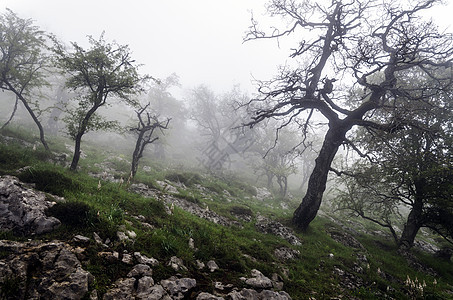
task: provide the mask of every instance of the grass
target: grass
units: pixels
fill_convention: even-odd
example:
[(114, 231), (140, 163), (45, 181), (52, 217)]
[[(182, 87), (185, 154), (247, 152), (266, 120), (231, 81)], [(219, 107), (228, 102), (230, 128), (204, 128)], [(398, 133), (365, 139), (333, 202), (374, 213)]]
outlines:
[[(171, 216), (165, 212), (165, 204), (157, 199), (145, 198), (128, 191), (124, 185), (104, 181), (88, 176), (88, 172), (94, 171), (99, 172), (102, 168), (93, 166), (108, 162), (118, 172), (116, 176), (128, 171), (127, 158), (120, 160), (112, 158), (106, 160), (103, 153), (86, 145), (85, 152), (88, 156), (81, 165), (81, 171), (74, 173), (51, 162), (52, 154), (26, 147), (19, 142), (0, 143), (0, 174), (16, 174), (21, 180), (35, 184), (36, 188), (48, 193), (63, 197), (65, 201), (56, 203), (47, 213), (60, 219), (63, 225), (52, 233), (37, 237), (44, 240), (59, 239), (70, 242), (75, 234), (82, 234), (91, 238), (94, 231), (104, 240), (109, 239), (111, 248), (120, 252), (126, 249), (130, 253), (137, 251), (159, 260), (161, 264), (153, 269), (153, 278), (157, 282), (176, 273), (166, 264), (172, 256), (180, 257), (188, 268), (182, 275), (195, 278), (199, 287), (207, 291), (213, 291), (213, 282), (231, 283), (238, 287), (245, 286), (238, 278), (250, 276), (250, 271), (256, 268), (270, 278), (275, 272), (284, 280), (284, 289), (295, 299), (306, 299), (310, 297), (321, 299), (338, 297), (368, 299), (385, 298), (410, 299), (414, 297), (413, 291), (404, 284), (407, 277), (427, 284), (423, 294), (426, 299), (447, 299), (453, 282), (453, 265), (451, 261), (442, 261), (428, 254), (412, 251), (418, 262), (434, 270), (439, 275), (434, 277), (413, 267), (397, 250), (393, 242), (382, 237), (362, 235), (356, 237), (365, 249), (350, 248), (330, 238), (329, 231), (343, 232), (342, 228), (325, 217), (317, 217), (306, 232), (296, 233), (302, 241), (302, 246), (293, 246), (283, 239), (256, 231), (254, 222), (242, 222), (243, 227), (225, 227), (205, 221), (177, 207)], [(234, 219), (234, 215), (246, 214), (255, 217), (259, 214), (276, 219), (289, 226), (292, 209), (284, 209), (273, 200), (256, 199), (256, 189), (244, 179), (230, 175), (216, 177), (191, 170), (172, 170), (144, 158), (144, 162), (149, 168), (145, 171), (140, 170), (134, 181), (154, 187), (157, 180), (167, 180), (186, 184), (187, 189), (180, 189), (179, 197), (204, 206), (226, 217)], [(97, 253), (105, 250), (92, 241), (87, 247), (84, 267), (96, 278), (89, 289), (96, 289), (101, 297), (115, 280), (127, 274), (131, 267), (120, 262), (110, 263), (100, 258)], [(278, 261), (273, 252), (281, 246), (301, 251), (299, 258), (291, 261)], [(196, 260), (206, 261), (213, 259), (221, 268), (214, 273), (200, 272), (197, 268)], [(344, 288), (344, 278), (334, 270), (341, 270), (363, 283), (351, 289)], [(138, 234), (134, 241), (119, 242), (116, 232), (125, 228)], [(13, 277), (1, 292), (6, 295), (15, 291), (16, 285)], [(0, 238), (15, 239), (11, 232), (1, 232)], [(150, 229), (137, 220), (138, 215), (155, 229)], [(357, 255), (366, 255), (367, 263), (358, 263)], [(189, 247), (189, 238), (194, 240), (195, 249)], [(16, 170), (27, 166), (27, 170), (20, 173)], [(356, 266), (361, 266), (362, 271), (358, 272)], [(29, 136), (30, 142), (36, 142)]]

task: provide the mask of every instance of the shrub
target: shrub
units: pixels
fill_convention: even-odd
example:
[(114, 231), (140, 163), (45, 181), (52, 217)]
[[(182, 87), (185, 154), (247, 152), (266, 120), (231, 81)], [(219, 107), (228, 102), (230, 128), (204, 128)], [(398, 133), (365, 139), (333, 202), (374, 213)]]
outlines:
[(97, 223), (96, 212), (87, 204), (83, 202), (77, 201), (70, 201), (58, 203), (48, 209), (47, 214), (54, 217), (58, 219), (64, 224), (74, 227), (83, 227), (96, 224)]
[(18, 175), (19, 179), (25, 182), (30, 183), (35, 183), (37, 189), (45, 192), (53, 194), (59, 196), (64, 196), (66, 191), (74, 191), (80, 188), (79, 184), (72, 179), (61, 171), (55, 170), (30, 168)]

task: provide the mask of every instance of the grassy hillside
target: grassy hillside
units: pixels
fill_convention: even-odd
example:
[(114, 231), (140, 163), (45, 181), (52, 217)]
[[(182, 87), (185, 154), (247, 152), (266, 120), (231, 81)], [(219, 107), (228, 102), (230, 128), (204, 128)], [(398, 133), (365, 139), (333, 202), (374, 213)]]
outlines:
[[(112, 248), (121, 253), (139, 251), (162, 262), (168, 262), (173, 255), (182, 259), (187, 269), (182, 271), (183, 275), (196, 279), (200, 290), (213, 291), (216, 281), (240, 287), (245, 284), (239, 278), (250, 274), (251, 269), (257, 269), (270, 278), (276, 272), (284, 285), (283, 289), (294, 299), (449, 299), (453, 298), (453, 264), (416, 249), (406, 254), (399, 253), (391, 239), (381, 235), (370, 235), (333, 215), (325, 214), (316, 218), (307, 232), (295, 232), (302, 245), (294, 245), (276, 235), (263, 233), (257, 230), (258, 219), (262, 216), (290, 227), (290, 218), (298, 200), (261, 199), (252, 183), (238, 174), (215, 176), (196, 170), (185, 170), (182, 166), (170, 167), (145, 159), (142, 164), (149, 167), (140, 171), (132, 182), (120, 182), (129, 171), (128, 156), (109, 149), (100, 149), (94, 145), (84, 145), (86, 158), (81, 161), (81, 169), (76, 174), (65, 167), (64, 154), (70, 155), (62, 140), (52, 140), (50, 144), (55, 153), (46, 153), (39, 147), (33, 150), (36, 140), (23, 131), (2, 131), (0, 138), (0, 175), (11, 174), (19, 177), (22, 181), (34, 184), (37, 189), (56, 196), (56, 204), (47, 213), (62, 220), (62, 226), (55, 232), (33, 238), (44, 240), (60, 239), (70, 242), (76, 234), (91, 236), (95, 231), (104, 241), (109, 240)], [(97, 289), (101, 296), (115, 280), (126, 275), (130, 268), (119, 261), (109, 262), (96, 255), (103, 247), (93, 242), (88, 246), (84, 268), (93, 274), (95, 279), (90, 289)], [(170, 207), (168, 199), (183, 200), (214, 212), (237, 225), (223, 226), (198, 217), (179, 207)], [(153, 278), (158, 281), (174, 274), (174, 270), (163, 263), (153, 269)], [(215, 260), (220, 268), (212, 273), (201, 272), (197, 267), (197, 261)], [(144, 184), (154, 191), (154, 196), (145, 197), (130, 190), (138, 184)], [(293, 259), (278, 258), (279, 249), (298, 250), (290, 253), (300, 253)], [(24, 240), (30, 237), (15, 236), (10, 232), (1, 232), (0, 239)], [(137, 234), (134, 238), (120, 241), (117, 235), (118, 230)], [(170, 192), (158, 182), (165, 181), (178, 190)], [(359, 221), (353, 221), (365, 228), (372, 225)], [(188, 246), (191, 240), (194, 248)]]

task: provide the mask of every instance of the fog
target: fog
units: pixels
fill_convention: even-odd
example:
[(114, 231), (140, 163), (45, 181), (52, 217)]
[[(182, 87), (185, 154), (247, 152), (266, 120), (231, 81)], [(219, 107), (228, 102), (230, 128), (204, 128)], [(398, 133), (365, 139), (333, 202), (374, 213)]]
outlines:
[[(53, 34), (64, 43), (76, 42), (84, 47), (88, 46), (87, 36), (98, 38), (104, 31), (106, 40), (129, 45), (134, 59), (141, 65), (140, 71), (164, 82), (173, 76), (175, 82), (164, 87), (153, 84), (140, 99), (141, 104), (151, 103), (152, 112), (161, 120), (171, 119), (168, 129), (155, 131), (160, 139), (148, 147), (145, 153), (150, 158), (172, 164), (184, 163), (186, 167), (222, 168), (242, 172), (266, 184), (265, 158), (272, 159), (272, 155), (282, 154), (298, 147), (302, 138), (297, 130), (289, 129), (287, 141), (282, 137), (278, 146), (274, 146), (276, 124), (266, 124), (257, 127), (253, 133), (231, 129), (247, 121), (247, 115), (235, 110), (238, 99), (247, 100), (257, 92), (253, 79), (265, 80), (271, 78), (279, 65), (284, 65), (288, 57), (291, 41), (264, 40), (243, 42), (252, 15), (269, 27), (271, 23), (264, 15), (265, 7), (262, 0), (226, 1), (198, 0), (192, 1), (120, 1), (2, 0), (0, 9), (10, 8), (22, 18), (32, 18), (41, 29)], [(110, 119), (118, 120), (123, 128), (123, 132), (105, 133), (91, 132), (85, 136), (84, 140), (108, 145), (131, 155), (136, 137), (127, 130), (137, 124), (136, 109), (116, 103), (111, 107), (103, 107), (100, 113)], [(310, 132), (313, 146), (298, 157), (282, 159), (282, 167), (288, 169), (291, 188), (301, 190), (313, 164), (314, 156), (322, 139), (317, 131)], [(37, 91), (33, 96), (40, 99), (40, 106), (43, 111), (40, 117), (49, 133), (53, 118), (58, 118), (56, 133), (65, 137), (64, 113), (52, 116), (52, 108), (57, 104), (59, 84), (55, 82), (53, 86), (42, 91)], [(0, 95), (2, 111), (0, 118), (1, 124), (5, 123), (14, 107), (14, 97), (5, 92)], [(451, 22), (448, 12), (453, 10), (453, 4), (449, 2), (447, 7), (439, 7), (431, 12), (440, 26), (449, 26)], [(23, 108), (20, 106), (12, 124), (33, 124)], [(206, 97), (205, 102), (197, 102), (197, 92), (204, 92)], [(274, 178), (273, 187), (278, 189)], [(271, 22), (282, 22), (277, 19)]]

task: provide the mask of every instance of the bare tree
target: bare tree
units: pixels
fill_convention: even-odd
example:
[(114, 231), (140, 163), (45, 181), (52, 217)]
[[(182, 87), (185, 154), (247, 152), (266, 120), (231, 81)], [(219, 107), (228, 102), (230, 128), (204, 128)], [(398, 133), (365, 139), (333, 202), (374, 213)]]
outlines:
[(131, 177), (135, 176), (138, 168), (138, 164), (143, 155), (144, 150), (147, 145), (153, 143), (160, 138), (153, 135), (156, 129), (161, 129), (159, 130), (167, 129), (169, 123), (171, 119), (168, 118), (165, 122), (158, 121), (158, 116), (154, 115), (148, 110), (150, 103), (147, 104), (147, 105), (136, 111), (137, 116), (139, 120), (138, 125), (130, 130), (134, 132), (138, 135), (134, 152), (133, 152), (131, 168)]
[[(284, 28), (272, 28), (270, 34), (265, 33), (254, 19), (245, 40), (270, 39), (281, 39), (288, 36), (302, 37), (292, 51), (290, 57), (295, 61), (280, 69), (280, 74), (268, 81), (259, 82), (259, 96), (248, 103), (255, 111), (253, 118), (247, 125), (252, 126), (268, 118), (280, 119), (282, 127), (290, 123), (299, 124), (302, 131), (318, 120), (317, 115), (328, 121), (325, 136), (309, 180), (306, 194), (293, 216), (294, 225), (305, 230), (316, 215), (321, 203), (331, 164), (341, 144), (358, 150), (346, 135), (356, 125), (389, 132), (401, 128), (402, 124), (411, 124), (414, 113), (409, 113), (403, 102), (398, 101), (402, 96), (413, 101), (423, 101), (452, 85), (452, 69), (453, 39), (450, 33), (439, 33), (436, 26), (430, 21), (424, 22), (418, 14), (439, 2), (435, 0), (420, 0), (409, 2), (358, 0), (334, 0), (325, 6), (317, 1), (271, 0), (266, 8), (271, 16), (285, 18)], [(410, 71), (421, 71), (433, 80), (422, 82), (418, 81), (416, 85), (400, 85)]]

